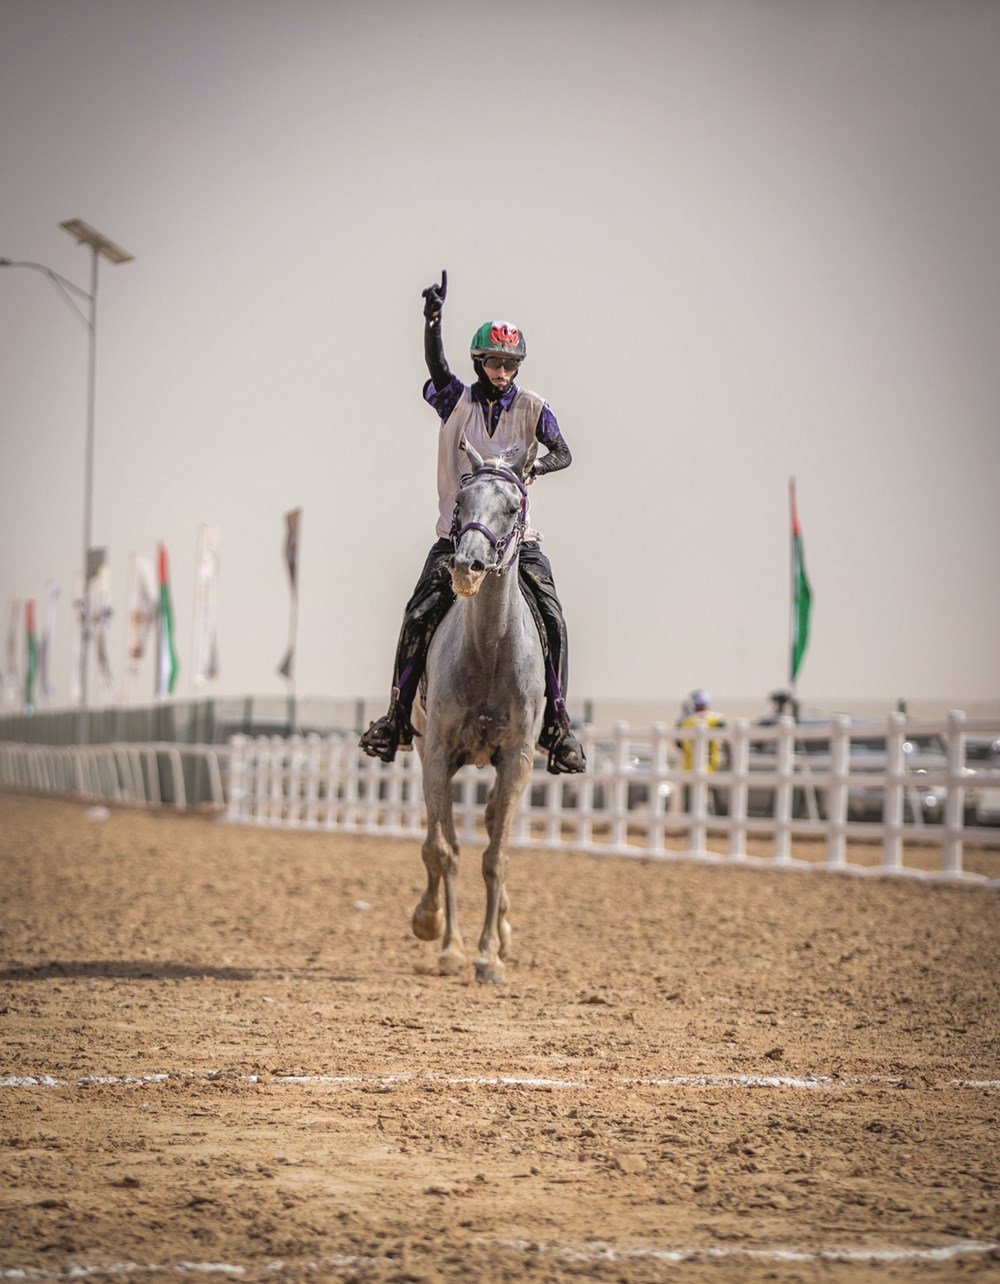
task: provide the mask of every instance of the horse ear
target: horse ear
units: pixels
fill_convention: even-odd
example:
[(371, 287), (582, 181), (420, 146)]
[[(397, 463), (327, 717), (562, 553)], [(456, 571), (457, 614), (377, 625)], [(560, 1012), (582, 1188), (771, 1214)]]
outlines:
[(472, 466), (474, 471), (483, 467), (484, 459), (468, 441), (463, 438), (461, 444)]

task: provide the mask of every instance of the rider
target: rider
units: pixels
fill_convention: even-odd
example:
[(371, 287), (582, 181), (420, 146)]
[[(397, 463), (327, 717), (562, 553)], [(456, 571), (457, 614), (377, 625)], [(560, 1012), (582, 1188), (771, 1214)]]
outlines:
[[(440, 283), (424, 289), (424, 352), (430, 379), (424, 384), (423, 396), (440, 416), (438, 463), (439, 513), (437, 535), (405, 612), (397, 648), (389, 711), (370, 725), (359, 741), (366, 754), (391, 762), (398, 748), (411, 748), (414, 733), (410, 715), (433, 632), (455, 599), (448, 563), (455, 549), (450, 535), (457, 485), (468, 468), (461, 446), (466, 438), (483, 456), (514, 455), (537, 439), (548, 451), (530, 467), (526, 482), (568, 466), (572, 458), (552, 412), (542, 397), (518, 387), (513, 380), (525, 355), (524, 336), (517, 327), (502, 321), (485, 322), (472, 338), (471, 353), (477, 381), (469, 387), (451, 372), (445, 357), (441, 332), (441, 313), (447, 289), (447, 273), (443, 271)], [(538, 744), (548, 752), (548, 770), (554, 774), (585, 771), (585, 754), (571, 728), (565, 702), (568, 666), (567, 630), (548, 559), (534, 537), (521, 543), (519, 562), (520, 586), (541, 623), (547, 645), (545, 714)]]

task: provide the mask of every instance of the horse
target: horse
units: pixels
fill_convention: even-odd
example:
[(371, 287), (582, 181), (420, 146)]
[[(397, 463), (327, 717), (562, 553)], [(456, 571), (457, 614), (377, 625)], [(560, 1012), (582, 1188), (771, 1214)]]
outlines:
[(530, 777), (545, 703), (544, 657), (538, 628), (518, 581), (518, 555), (527, 527), (526, 475), (535, 456), (534, 444), (511, 462), (501, 457), (484, 458), (467, 443), (464, 447), (473, 471), (464, 477), (457, 495), (451, 535), (456, 549), (448, 564), (456, 600), (435, 631), (427, 657), (425, 690), (413, 707), (427, 816), (427, 834), (421, 851), (429, 882), (412, 918), (413, 932), (421, 940), (442, 942), (437, 967), (441, 975), (460, 975), (467, 963), (457, 919), (456, 885), (460, 853), (453, 818), (452, 777), (464, 764), (493, 765), (496, 773), (484, 811), (488, 840), (481, 865), (486, 888), (486, 911), (475, 968), (477, 981), (502, 984), (511, 945), (507, 875), (507, 845), (516, 808)]

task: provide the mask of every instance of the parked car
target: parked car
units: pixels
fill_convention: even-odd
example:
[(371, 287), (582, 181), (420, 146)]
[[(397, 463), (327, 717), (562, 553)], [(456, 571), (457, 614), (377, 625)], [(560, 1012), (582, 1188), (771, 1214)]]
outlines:
[[(673, 789), (672, 782), (654, 780), (653, 748), (648, 742), (625, 742), (622, 759), (618, 741), (603, 738), (595, 743), (587, 765), (587, 774), (592, 780), (592, 807), (595, 812), (610, 812), (614, 801), (614, 781), (620, 775), (626, 781), (625, 804), (627, 811), (649, 809), (651, 796), (655, 795), (655, 812), (664, 813), (669, 810)], [(563, 777), (562, 799), (564, 807), (575, 808), (581, 804), (583, 781), (582, 777)], [(546, 785), (536, 781), (531, 788), (531, 807), (544, 807), (546, 802)]]
[(974, 799), (974, 824), (990, 826), (1000, 825), (1000, 737), (970, 736), (965, 739), (965, 765), (971, 772), (984, 778), (981, 782), (977, 782)]

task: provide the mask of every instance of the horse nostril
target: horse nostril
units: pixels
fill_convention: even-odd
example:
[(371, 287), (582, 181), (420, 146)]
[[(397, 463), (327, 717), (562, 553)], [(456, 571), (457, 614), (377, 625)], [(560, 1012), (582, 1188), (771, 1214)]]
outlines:
[(469, 569), (474, 573), (479, 574), (485, 572), (485, 563), (479, 560), (473, 560), (470, 565)]

